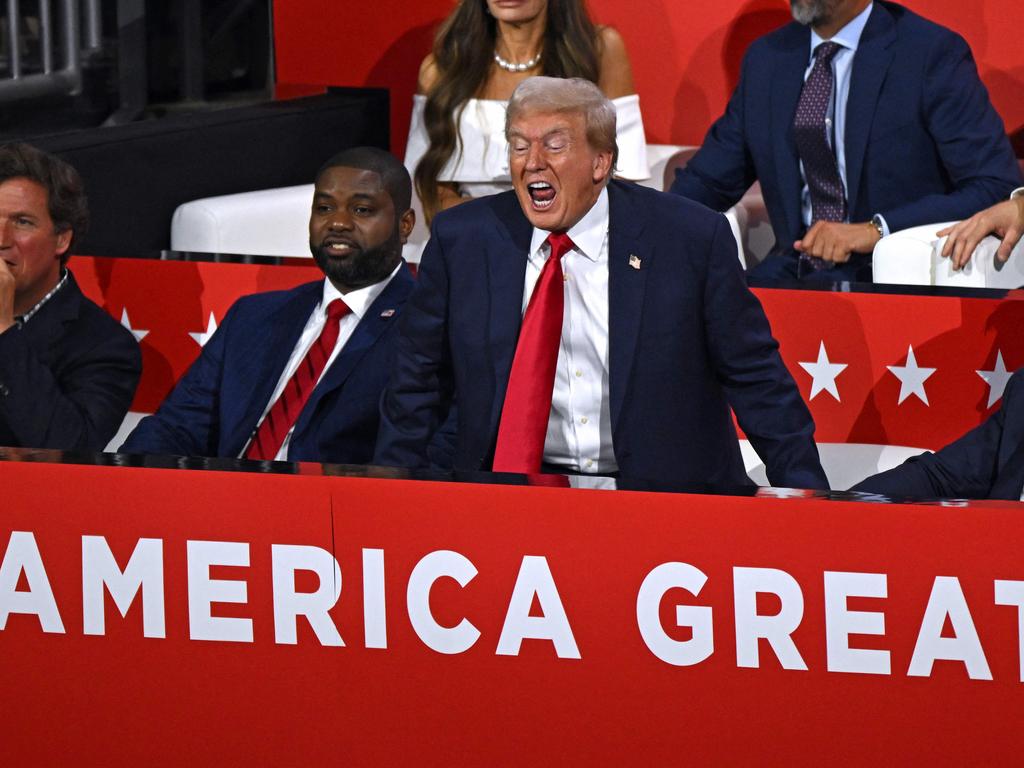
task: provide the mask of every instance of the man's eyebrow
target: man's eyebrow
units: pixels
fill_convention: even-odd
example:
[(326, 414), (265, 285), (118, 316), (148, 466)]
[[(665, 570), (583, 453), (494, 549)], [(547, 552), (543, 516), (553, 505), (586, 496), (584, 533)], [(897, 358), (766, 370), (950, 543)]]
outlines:
[(570, 130), (567, 128), (556, 128), (544, 134), (543, 139), (546, 142), (554, 138), (570, 138), (571, 134)]
[[(355, 192), (350, 197), (354, 199), (365, 200), (371, 202), (376, 202), (380, 195), (364, 192)], [(314, 199), (322, 199), (335, 200), (334, 196), (329, 193), (321, 191), (316, 191), (314, 194)]]
[[(553, 136), (560, 134), (566, 134), (570, 133), (570, 128), (567, 126), (560, 126), (551, 129), (543, 134), (542, 133), (541, 140), (545, 140)], [(524, 138), (528, 138), (521, 132), (513, 129), (509, 131), (509, 137)]]

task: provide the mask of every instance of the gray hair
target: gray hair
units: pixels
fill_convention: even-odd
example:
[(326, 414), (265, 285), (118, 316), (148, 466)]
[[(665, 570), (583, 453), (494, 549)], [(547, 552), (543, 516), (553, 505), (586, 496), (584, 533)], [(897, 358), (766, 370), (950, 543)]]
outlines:
[(526, 79), (517, 86), (509, 101), (506, 115), (505, 136), (508, 141), (512, 122), (527, 112), (557, 113), (578, 112), (584, 116), (587, 139), (593, 149), (612, 152), (612, 168), (614, 169), (618, 154), (616, 139), (616, 110), (614, 105), (593, 82), (582, 78), (561, 78), (542, 76), (534, 76)]

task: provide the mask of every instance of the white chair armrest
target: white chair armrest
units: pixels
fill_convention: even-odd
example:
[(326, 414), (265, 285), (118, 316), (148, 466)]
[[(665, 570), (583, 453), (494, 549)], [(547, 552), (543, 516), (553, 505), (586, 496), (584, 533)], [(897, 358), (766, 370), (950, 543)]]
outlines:
[(940, 223), (915, 227), (895, 232), (883, 238), (876, 245), (872, 255), (873, 278), (874, 283), (913, 285), (933, 285), (935, 275), (933, 258), (937, 241), (936, 232), (947, 225)]
[(937, 241), (932, 254), (932, 262), (936, 285), (964, 287), (978, 287), (1012, 289), (1024, 286), (1024, 242), (1018, 243), (1005, 263), (996, 262), (995, 254), (1001, 242), (997, 238), (990, 236), (982, 240), (963, 269), (954, 272), (949, 259), (941, 258), (941, 250), (945, 242), (945, 237)]
[[(821, 463), (832, 489), (846, 489), (867, 477), (892, 468), (909, 458), (927, 450), (915, 447), (890, 445), (849, 443), (832, 443), (818, 442), (818, 446)], [(759, 486), (768, 486), (765, 467), (747, 440), (739, 440), (746, 473)]]

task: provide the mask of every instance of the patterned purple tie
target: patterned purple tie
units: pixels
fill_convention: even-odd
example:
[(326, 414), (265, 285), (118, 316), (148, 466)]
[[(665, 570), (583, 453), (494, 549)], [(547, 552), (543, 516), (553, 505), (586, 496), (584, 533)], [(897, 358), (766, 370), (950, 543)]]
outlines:
[[(813, 68), (802, 89), (794, 120), (794, 136), (810, 195), (812, 211), (812, 224), (820, 220), (840, 222), (846, 219), (847, 204), (835, 154), (829, 142), (829, 126), (826, 122), (834, 85), (834, 78), (831, 65), (832, 59), (844, 47), (834, 42), (823, 42), (815, 50)], [(801, 254), (801, 261), (816, 271), (831, 265), (823, 260)]]

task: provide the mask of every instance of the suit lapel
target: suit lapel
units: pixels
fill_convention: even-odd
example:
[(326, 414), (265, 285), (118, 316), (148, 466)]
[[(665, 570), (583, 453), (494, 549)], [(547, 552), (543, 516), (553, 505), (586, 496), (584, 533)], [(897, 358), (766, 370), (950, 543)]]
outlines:
[(66, 284), (52, 296), (33, 318), (25, 325), (22, 332), (34, 342), (34, 346), (41, 350), (47, 350), (46, 355), (52, 355), (51, 340), (59, 337), (62, 333), (61, 329), (64, 324), (75, 322), (79, 318), (82, 295), (73, 276), (69, 270)]
[(323, 281), (318, 281), (298, 287), (293, 300), (287, 301), (275, 312), (267, 316), (261, 330), (266, 333), (256, 333), (254, 328), (249, 348), (250, 362), (246, 367), (247, 374), (239, 384), (254, 387), (245, 414), (224, 444), (236, 452), (245, 444), (263, 413), (311, 313), (322, 297)]
[(641, 239), (646, 214), (634, 205), (626, 185), (614, 181), (609, 184), (608, 300), (609, 304), (609, 389), (611, 424), (614, 432), (619, 419), (631, 375), (640, 328), (647, 278), (654, 256), (651, 246)]
[(876, 106), (883, 82), (893, 57), (892, 43), (896, 40), (895, 25), (891, 15), (879, 3), (875, 3), (861, 37), (854, 59), (846, 111), (845, 158), (849, 210), (852, 217), (857, 203), (865, 153)]
[(359, 362), (374, 345), (387, 328), (397, 320), (399, 309), (413, 289), (414, 280), (407, 265), (403, 264), (384, 290), (371, 305), (357, 325), (353, 333), (311, 394), (295, 425), (294, 435), (299, 435), (306, 429), (323, 398), (344, 384)]
[(489, 348), (492, 359), (495, 387), (488, 434), (496, 434), (522, 320), (522, 305), (526, 270), (533, 229), (523, 213), (514, 192), (494, 198), (496, 203), (495, 218), (496, 239), (493, 247), (487, 248), (488, 295), (490, 300), (489, 315)]
[[(772, 82), (770, 117), (776, 176), (778, 187), (790, 232), (799, 234), (803, 229), (801, 214), (801, 194), (802, 184), (799, 168), (799, 158), (793, 134), (793, 122), (810, 56), (810, 30), (805, 27), (793, 25), (784, 40)], [(792, 243), (782, 243), (787, 250)]]

